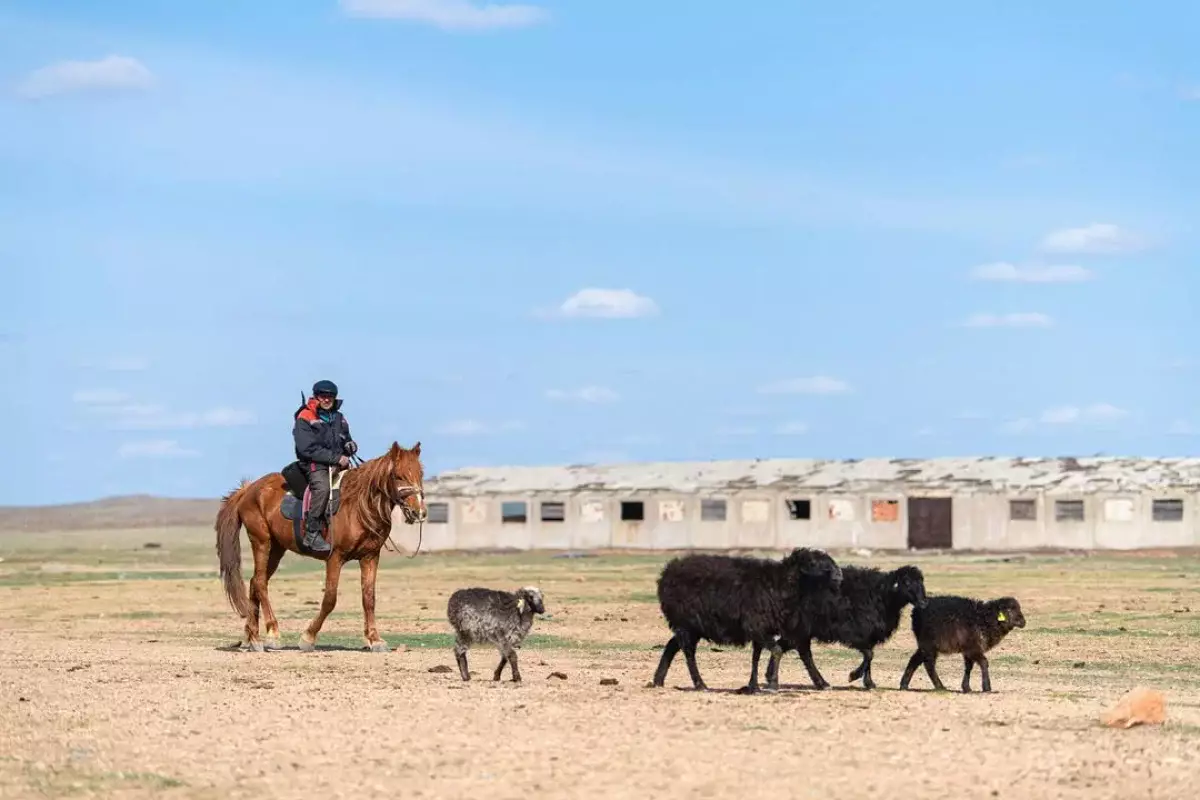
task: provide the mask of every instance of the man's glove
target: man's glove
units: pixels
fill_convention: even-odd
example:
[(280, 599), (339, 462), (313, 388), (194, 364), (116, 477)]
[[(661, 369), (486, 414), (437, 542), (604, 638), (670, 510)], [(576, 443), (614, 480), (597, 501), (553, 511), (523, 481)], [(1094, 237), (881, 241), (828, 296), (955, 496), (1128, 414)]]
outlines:
[(357, 452), (358, 448), (357, 444), (352, 440), (346, 442), (344, 446), (344, 450), (347, 455), (353, 456)]

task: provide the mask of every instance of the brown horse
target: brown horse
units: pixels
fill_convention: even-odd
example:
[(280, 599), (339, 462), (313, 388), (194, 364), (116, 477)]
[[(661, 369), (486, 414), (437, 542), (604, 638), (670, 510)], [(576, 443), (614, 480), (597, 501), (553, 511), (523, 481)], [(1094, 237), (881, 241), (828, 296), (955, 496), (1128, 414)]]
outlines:
[[(328, 539), (332, 549), (326, 553), (312, 554), (298, 550), (291, 523), (281, 512), (281, 501), (287, 489), (285, 478), (279, 471), (242, 484), (224, 497), (216, 519), (217, 549), (225, 593), (234, 609), (246, 620), (243, 647), (257, 652), (266, 649), (259, 635), (259, 608), (261, 604), (269, 647), (279, 648), (279, 626), (268, 597), (268, 582), (288, 550), (326, 562), (324, 593), (320, 609), (301, 637), (300, 650), (313, 650), (321, 627), (335, 606), (341, 569), (348, 560), (360, 561), (365, 641), (373, 652), (387, 652), (389, 647), (377, 632), (374, 613), (376, 576), (380, 551), (391, 532), (393, 508), (401, 506), (406, 524), (423, 523), (427, 517), (423, 486), (423, 468), (420, 441), (410, 450), (394, 442), (386, 453), (346, 472), (341, 481), (339, 506), (329, 525)], [(248, 591), (242, 574), (239, 530), (245, 525), (254, 557), (254, 574)]]

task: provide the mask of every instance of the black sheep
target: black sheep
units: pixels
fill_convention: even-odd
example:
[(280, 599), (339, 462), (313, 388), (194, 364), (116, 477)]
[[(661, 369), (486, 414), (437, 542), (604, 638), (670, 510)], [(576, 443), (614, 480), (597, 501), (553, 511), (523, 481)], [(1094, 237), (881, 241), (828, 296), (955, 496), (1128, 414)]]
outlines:
[(661, 609), (674, 635), (665, 646), (652, 685), (662, 687), (674, 656), (682, 649), (696, 690), (706, 689), (695, 660), (696, 645), (701, 638), (716, 644), (739, 646), (753, 644), (752, 667), (749, 684), (740, 691), (757, 692), (758, 665), (763, 647), (772, 648), (780, 635), (803, 625), (801, 600), (810, 593), (836, 592), (842, 577), (840, 568), (827, 553), (817, 549), (798, 548), (781, 561), (724, 555), (694, 554), (673, 559), (661, 570), (657, 591)]
[(1007, 596), (987, 601), (957, 596), (929, 596), (926, 608), (912, 612), (912, 627), (919, 646), (910, 659), (900, 683), (900, 689), (907, 689), (916, 668), (923, 663), (935, 688), (945, 690), (934, 668), (939, 654), (961, 653), (964, 659), (963, 692), (970, 692), (970, 674), (974, 663), (979, 663), (982, 674), (982, 691), (991, 692), (988, 661), (984, 654), (992, 649), (1014, 628), (1024, 628), (1026, 623), (1018, 599)]
[(788, 637), (780, 640), (768, 663), (766, 678), (768, 688), (775, 689), (778, 685), (778, 667), (782, 654), (796, 648), (816, 688), (823, 689), (830, 687), (812, 661), (811, 646), (812, 639), (825, 643), (839, 643), (860, 650), (864, 661), (848, 676), (851, 682), (862, 678), (864, 687), (870, 690), (876, 686), (870, 674), (874, 648), (888, 641), (898, 627), (903, 608), (911, 602), (916, 610), (926, 605), (923, 574), (918, 567), (910, 565), (888, 572), (877, 569), (846, 565), (842, 567), (843, 580), (838, 594), (816, 601), (810, 599), (811, 611), (806, 616), (811, 622), (810, 636)]

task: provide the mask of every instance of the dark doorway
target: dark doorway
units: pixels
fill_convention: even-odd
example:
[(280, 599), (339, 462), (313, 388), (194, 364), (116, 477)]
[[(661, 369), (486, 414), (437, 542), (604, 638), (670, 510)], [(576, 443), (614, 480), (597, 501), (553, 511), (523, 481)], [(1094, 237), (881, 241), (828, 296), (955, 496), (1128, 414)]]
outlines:
[(952, 502), (950, 498), (908, 498), (908, 547), (916, 549), (931, 549), (935, 548), (948, 549), (952, 548)]

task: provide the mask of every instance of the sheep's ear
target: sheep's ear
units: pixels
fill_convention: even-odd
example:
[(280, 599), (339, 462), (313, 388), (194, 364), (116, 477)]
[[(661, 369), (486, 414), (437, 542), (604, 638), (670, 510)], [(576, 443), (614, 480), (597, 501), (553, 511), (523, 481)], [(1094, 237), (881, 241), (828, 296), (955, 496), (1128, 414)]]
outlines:
[(998, 613), (997, 620), (1003, 622), (1007, 620), (1007, 616), (1003, 610)]

